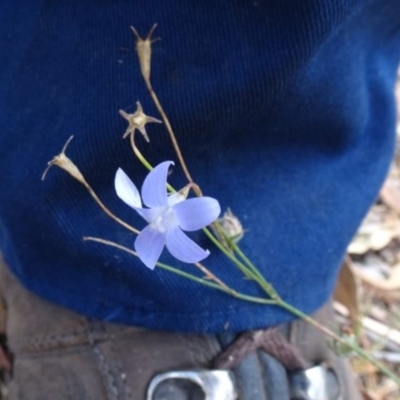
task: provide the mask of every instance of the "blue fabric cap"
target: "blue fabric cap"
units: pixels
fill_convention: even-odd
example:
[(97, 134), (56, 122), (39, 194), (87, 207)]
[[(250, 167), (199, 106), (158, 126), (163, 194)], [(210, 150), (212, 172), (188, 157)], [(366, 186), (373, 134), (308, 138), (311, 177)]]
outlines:
[[(139, 260), (115, 249), (82, 241), (82, 236), (99, 236), (133, 248), (134, 236), (103, 214), (82, 186), (61, 170), (53, 168), (44, 182), (39, 181), (49, 159), (60, 152), (69, 135), (76, 135), (67, 152), (108, 207), (123, 219), (142, 228), (146, 223), (117, 197), (112, 184), (117, 167), (123, 168), (139, 188), (147, 172), (133, 155), (127, 140), (121, 140), (127, 124), (118, 114), (119, 109), (134, 113), (139, 99), (146, 114), (159, 118), (141, 77), (130, 24), (145, 37), (155, 22), (159, 24), (154, 36), (163, 39), (153, 44), (152, 83), (172, 122), (189, 168), (206, 195), (218, 198), (223, 209), (230, 207), (247, 230), (241, 246), (286, 300), (309, 314), (330, 297), (346, 247), (376, 197), (393, 153), (395, 113), (393, 91), (400, 51), (400, 4), (398, 0), (245, 0), (161, 1), (3, 0), (0, 5), (0, 133), (0, 244), (6, 260), (23, 284), (38, 295), (91, 317), (156, 329), (211, 332), (262, 328), (290, 320), (292, 316), (276, 308), (247, 303), (160, 270), (149, 271)], [(248, 281), (199, 233), (192, 236), (213, 254), (204, 263), (229, 285), (250, 295), (263, 295), (254, 283)], [(147, 129), (152, 143), (148, 144), (138, 134), (137, 143), (153, 165), (176, 158), (164, 126), (152, 123)], [(186, 183), (177, 162), (169, 181), (178, 189)], [(161, 260), (197, 274), (196, 268), (173, 260), (165, 250)]]

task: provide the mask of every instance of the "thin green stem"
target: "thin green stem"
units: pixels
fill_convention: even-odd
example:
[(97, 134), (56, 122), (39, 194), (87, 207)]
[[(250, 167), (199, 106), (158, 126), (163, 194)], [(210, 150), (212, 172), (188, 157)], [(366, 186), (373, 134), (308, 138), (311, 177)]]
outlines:
[[(377, 360), (370, 354), (359, 346), (341, 337), (325, 326), (306, 314), (281, 299), (271, 285), (267, 282), (266, 282), (269, 287), (264, 289), (267, 295), (271, 296), (271, 290), (279, 297), (273, 297), (277, 306), (282, 308), (318, 329), (327, 336), (344, 345), (345, 345), (356, 353), (360, 357), (371, 363), (383, 374), (391, 378), (400, 386), (400, 377), (399, 377)], [(229, 238), (225, 237), (228, 243), (247, 265), (252, 272), (259, 276), (259, 272), (257, 268), (242, 251), (236, 243)]]
[[(329, 337), (353, 350), (358, 356), (370, 362), (383, 374), (391, 378), (400, 386), (400, 378), (378, 361), (370, 354), (359, 346), (341, 337), (328, 328), (317, 321), (308, 315), (284, 301), (277, 294), (278, 298), (274, 298), (277, 306), (282, 308), (313, 326)], [(258, 272), (258, 270), (255, 266), (241, 250), (237, 244), (227, 238), (228, 242), (253, 272)], [(271, 295), (270, 290), (276, 293), (271, 285), (267, 283), (269, 286), (269, 291), (265, 290), (267, 295)]]
[(151, 165), (142, 154), (136, 145), (135, 142), (134, 135), (135, 137), (134, 131), (133, 133), (128, 136), (130, 136), (130, 140), (131, 146), (136, 156), (139, 160), (149, 171), (153, 170), (153, 168)]
[(238, 245), (234, 241), (229, 238), (228, 237), (229, 243), (233, 249), (242, 259), (247, 265), (250, 270), (258, 277), (263, 284), (263, 287), (265, 291), (266, 289), (268, 295), (275, 299), (279, 299), (280, 297), (279, 295), (273, 287), (263, 276), (257, 268), (248, 258), (242, 251)]
[(236, 242), (227, 237), (226, 239), (229, 241), (229, 244), (232, 248), (239, 256), (241, 259), (242, 257), (243, 262), (246, 263), (249, 268), (258, 276), (263, 279), (265, 279), (256, 267), (248, 258), (242, 251)]
[[(268, 285), (270, 286), (264, 279), (257, 269), (250, 267), (251, 271), (249, 272), (248, 268), (241, 263), (232, 255), (225, 248), (212, 234), (209, 230), (205, 229), (207, 235), (214, 243), (222, 251), (228, 256), (230, 256), (230, 258), (243, 273), (247, 278), (254, 280), (258, 282), (260, 286), (264, 287)], [(130, 142), (134, 153), (139, 160), (149, 171), (153, 170), (152, 166), (143, 155), (137, 147), (135, 142), (134, 133), (130, 134)], [(199, 187), (193, 182), (189, 184), (192, 185), (192, 188), (201, 195), (201, 191)], [(167, 188), (171, 193), (175, 193), (176, 191), (171, 185), (167, 183)], [(271, 298), (275, 298), (277, 293), (273, 293), (271, 289), (267, 288), (272, 295)]]
[(246, 277), (246, 278), (254, 280), (255, 278), (254, 274), (244, 265), (235, 258), (218, 240), (207, 228), (203, 228), (203, 231), (207, 236), (218, 248), (220, 250), (241, 270)]
[(225, 241), (227, 246), (234, 251), (241, 257), (243, 261), (252, 272), (259, 277), (259, 279), (265, 281), (263, 282), (267, 283), (265, 279), (258, 269), (257, 268), (248, 258), (241, 250), (235, 241), (233, 240), (228, 236), (226, 234), (217, 220), (215, 223), (214, 223), (219, 235), (221, 235), (221, 236), (224, 242)]
[[(144, 167), (150, 171), (152, 171), (154, 168), (147, 160), (140, 151), (136, 145), (134, 137), (134, 131), (130, 136), (130, 142), (134, 153), (139, 160), (144, 166)], [(175, 193), (176, 191), (171, 185), (167, 183), (167, 188), (171, 193)]]
[(236, 291), (236, 290), (230, 288), (226, 288), (214, 283), (198, 277), (162, 263), (157, 263), (156, 265), (161, 268), (191, 280), (202, 284), (209, 287), (213, 288), (231, 295), (239, 299), (255, 303), (261, 304), (276, 305), (277, 303), (273, 300), (266, 299), (253, 296), (246, 295)]
[(279, 296), (269, 283), (264, 279), (256, 268), (256, 272), (253, 271), (237, 259), (232, 253), (227, 250), (213, 234), (206, 228), (204, 228), (203, 231), (212, 242), (234, 263), (247, 278), (256, 281), (261, 288), (271, 297), (271, 299), (275, 300), (279, 299)]
[[(218, 281), (210, 281), (162, 263), (156, 263), (158, 267), (182, 277), (249, 302), (278, 306), (310, 324), (338, 342), (347, 346), (351, 349), (359, 356), (375, 365), (379, 371), (392, 379), (400, 386), (400, 378), (379, 362), (371, 355), (358, 346), (341, 337), (306, 314), (282, 300), (271, 284), (267, 282), (255, 265), (252, 263), (235, 242), (229, 239), (228, 243), (232, 247), (233, 253), (222, 243), (206, 228), (203, 230), (207, 236), (223, 254), (225, 254), (246, 277), (256, 281), (257, 283), (271, 299), (265, 299), (247, 295), (240, 293), (225, 285), (221, 285)], [(151, 31), (146, 40), (142, 40), (134, 30), (135, 33), (138, 38), (137, 45), (138, 53), (141, 66), (142, 74), (149, 92), (163, 120), (172, 142), (175, 151), (184, 173), (190, 184), (194, 182), (189, 172), (169, 120), (151, 84), (150, 79)], [(97, 242), (117, 248), (137, 257), (137, 253), (117, 243), (108, 241), (100, 238), (86, 237), (83, 239)], [(135, 154), (140, 161), (150, 172), (153, 168), (136, 146), (133, 133), (130, 137), (132, 147)], [(198, 196), (201, 196), (200, 188), (196, 185), (194, 190)], [(176, 191), (167, 183), (168, 190), (172, 192)], [(102, 204), (96, 195), (95, 199), (101, 207)], [(147, 49), (148, 51), (142, 58), (141, 54)], [(116, 219), (117, 222), (124, 224), (123, 221)], [(106, 211), (110, 216), (115, 217), (111, 213)], [(240, 257), (240, 261), (236, 256)]]
[[(224, 292), (233, 296), (234, 297), (250, 302), (261, 304), (276, 305), (276, 302), (272, 300), (246, 295), (228, 287), (210, 281), (196, 276), (165, 264), (158, 262), (156, 264), (158, 267), (188, 279), (217, 290)], [(138, 254), (134, 251), (128, 248), (117, 243), (100, 238), (92, 237), (83, 237), (84, 241), (91, 241), (103, 244), (108, 246), (117, 248), (134, 256), (138, 258)]]
[(368, 361), (372, 364), (383, 374), (391, 378), (400, 386), (400, 377), (395, 374), (378, 361), (370, 354), (359, 346), (341, 337), (303, 312), (282, 300), (278, 300), (277, 305), (282, 308), (303, 320), (307, 322), (321, 331), (327, 336), (342, 344), (346, 346), (352, 350), (360, 357)]

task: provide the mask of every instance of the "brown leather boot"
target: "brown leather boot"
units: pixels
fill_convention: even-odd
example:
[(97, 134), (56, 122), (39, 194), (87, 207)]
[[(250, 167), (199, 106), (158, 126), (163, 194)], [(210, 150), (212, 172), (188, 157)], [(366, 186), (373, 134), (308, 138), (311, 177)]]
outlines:
[[(8, 384), (9, 400), (181, 400), (325, 400), (360, 400), (352, 375), (345, 361), (336, 357), (326, 344), (324, 337), (306, 323), (299, 321), (266, 331), (247, 332), (241, 335), (225, 334), (220, 335), (186, 334), (153, 331), (95, 321), (43, 300), (25, 290), (0, 261), (0, 275), (1, 289), (7, 308), (6, 331), (9, 347), (13, 355), (12, 378)], [(313, 316), (322, 322), (330, 319), (330, 307), (324, 307)]]

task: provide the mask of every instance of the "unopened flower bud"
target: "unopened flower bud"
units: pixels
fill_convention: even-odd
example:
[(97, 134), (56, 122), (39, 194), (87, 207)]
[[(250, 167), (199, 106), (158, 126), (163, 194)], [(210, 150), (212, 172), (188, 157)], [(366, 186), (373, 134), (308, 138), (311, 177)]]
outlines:
[(186, 199), (188, 195), (191, 188), (191, 184), (187, 185), (180, 190), (178, 191), (179, 195), (183, 198), (181, 199)]
[(229, 207), (222, 217), (217, 220), (219, 223), (220, 227), (225, 235), (230, 239), (236, 243), (240, 241), (244, 235), (244, 230), (242, 225), (239, 219), (232, 212)]

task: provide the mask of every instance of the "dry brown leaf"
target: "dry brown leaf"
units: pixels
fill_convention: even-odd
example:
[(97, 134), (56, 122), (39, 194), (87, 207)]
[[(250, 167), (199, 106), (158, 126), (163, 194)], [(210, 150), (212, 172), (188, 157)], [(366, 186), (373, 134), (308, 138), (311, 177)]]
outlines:
[(391, 304), (400, 301), (400, 291), (381, 291), (377, 290), (373, 293), (376, 298), (381, 300), (389, 304)]
[(381, 322), (385, 322), (387, 320), (388, 316), (388, 312), (387, 310), (377, 306), (377, 305), (372, 304), (369, 308), (368, 306), (367, 314), (372, 318), (377, 320)]
[(370, 236), (370, 249), (374, 251), (379, 251), (389, 245), (389, 244), (392, 240), (394, 236), (393, 232), (387, 229), (382, 229), (375, 232), (375, 233)]
[(379, 251), (388, 246), (393, 239), (400, 236), (400, 223), (399, 214), (385, 205), (379, 204), (372, 207), (370, 211), (362, 223), (356, 235), (348, 247), (348, 253), (356, 255), (362, 255), (370, 250)]
[(397, 383), (392, 380), (388, 378), (383, 378), (379, 386), (376, 391), (377, 394), (383, 399), (387, 399), (389, 395), (396, 392), (398, 388)]
[[(385, 324), (368, 317), (361, 317), (361, 324), (366, 332), (371, 332), (380, 337), (384, 339), (392, 342), (395, 344), (400, 346), (400, 331), (397, 330)], [(339, 303), (335, 302), (333, 304), (334, 309), (338, 314), (348, 318), (349, 314), (348, 309)]]
[(351, 368), (356, 374), (365, 376), (374, 375), (377, 373), (377, 369), (373, 364), (366, 360), (359, 358), (354, 358), (352, 359), (351, 360)]
[(383, 400), (375, 394), (371, 392), (364, 389), (361, 391), (364, 400)]
[(355, 255), (362, 255), (366, 253), (370, 250), (379, 251), (383, 249), (388, 246), (394, 237), (396, 236), (397, 232), (392, 229), (379, 224), (375, 224), (375, 226), (368, 226), (365, 231), (362, 226), (359, 231), (350, 244), (348, 248), (348, 253)]
[(337, 282), (334, 294), (334, 299), (338, 302), (345, 306), (349, 312), (349, 316), (353, 326), (357, 325), (359, 318), (359, 304), (358, 285), (355, 277), (351, 267), (351, 259), (348, 257), (346, 257), (341, 268)]
[(375, 276), (372, 276), (361, 268), (353, 268), (353, 273), (362, 280), (361, 281), (376, 289), (384, 291), (394, 291), (400, 289), (400, 264), (399, 264), (392, 268), (391, 269), (390, 276), (386, 279), (382, 279)]
[(400, 331), (392, 328), (391, 327), (379, 322), (365, 316), (362, 320), (363, 327), (367, 330), (371, 331), (385, 339), (391, 341), (396, 344), (400, 346)]
[(393, 210), (400, 214), (400, 183), (399, 179), (389, 176), (382, 188), (380, 193), (380, 197), (383, 202), (384, 203)]
[(400, 261), (400, 257), (399, 259), (400, 253), (400, 249), (398, 244), (395, 240), (387, 247), (380, 252), (379, 255), (386, 264), (393, 266), (396, 262)]

